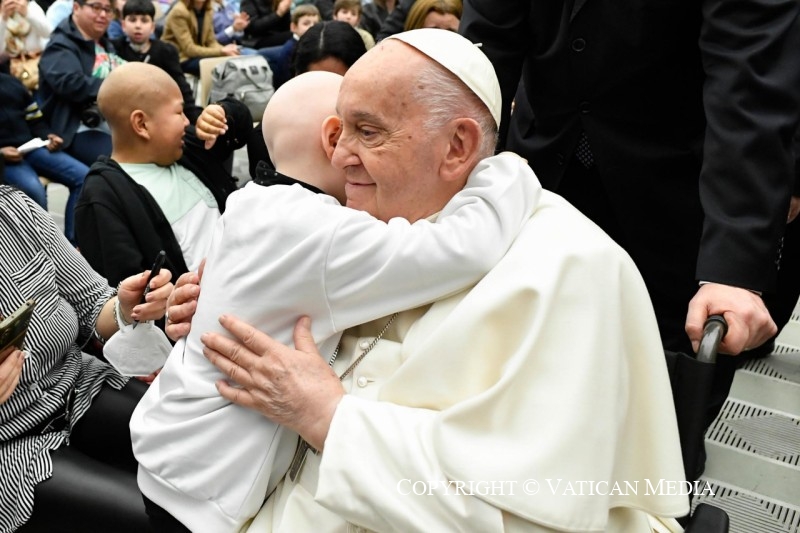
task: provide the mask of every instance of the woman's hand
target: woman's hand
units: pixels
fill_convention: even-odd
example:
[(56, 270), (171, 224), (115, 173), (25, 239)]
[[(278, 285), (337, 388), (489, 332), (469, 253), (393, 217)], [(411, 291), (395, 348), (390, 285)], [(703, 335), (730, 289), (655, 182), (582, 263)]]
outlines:
[(52, 133), (47, 136), (50, 142), (47, 146), (48, 151), (52, 152), (57, 151), (61, 147), (63, 143), (63, 139), (56, 134)]
[(17, 163), (22, 162), (23, 156), (16, 147), (10, 146), (0, 148), (0, 153), (3, 157), (5, 161), (12, 163)]
[(22, 351), (13, 347), (8, 347), (0, 357), (0, 359), (8, 353), (7, 357), (0, 364), (0, 406), (11, 396), (19, 382), (25, 357)]
[(139, 275), (129, 277), (122, 281), (119, 288), (118, 295), (123, 322), (155, 320), (162, 318), (166, 311), (167, 299), (173, 290), (173, 285), (170, 281), (172, 274), (168, 269), (161, 269), (159, 273), (153, 278), (149, 285), (150, 289), (145, 298), (145, 303), (140, 303), (150, 271), (148, 270)]

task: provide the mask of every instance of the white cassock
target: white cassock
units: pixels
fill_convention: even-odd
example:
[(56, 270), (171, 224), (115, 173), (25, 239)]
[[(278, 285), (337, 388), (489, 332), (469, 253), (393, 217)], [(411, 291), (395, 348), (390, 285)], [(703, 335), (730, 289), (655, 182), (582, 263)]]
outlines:
[[(248, 531), (314, 532), (375, 531), (413, 532), (586, 531), (651, 531), (654, 517), (677, 517), (688, 513), (688, 498), (674, 488), (684, 477), (671, 391), (655, 318), (643, 281), (627, 254), (560, 197), (544, 191), (538, 208), (502, 261), (473, 288), (427, 307), (402, 313), (385, 336), (344, 383), (349, 394), (339, 403), (321, 456), (310, 455), (296, 483), (284, 479), (253, 521)], [(383, 319), (346, 331), (336, 370), (340, 374), (387, 321)], [(676, 522), (666, 519), (665, 530), (681, 531)]]

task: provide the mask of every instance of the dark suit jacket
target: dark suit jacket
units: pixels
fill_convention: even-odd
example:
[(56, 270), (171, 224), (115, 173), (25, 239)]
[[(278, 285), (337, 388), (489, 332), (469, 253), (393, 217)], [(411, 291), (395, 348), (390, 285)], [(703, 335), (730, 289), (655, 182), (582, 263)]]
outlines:
[(696, 279), (767, 291), (773, 284), (793, 179), (791, 140), (800, 112), (800, 4), (795, 0), (755, 0), (745, 3), (726, 0), (687, 2), (680, 0), (466, 0), (460, 32), (474, 42), (480, 42), (497, 70), (504, 98), (503, 140), (507, 131), (509, 106), (521, 77), (530, 106), (518, 105), (511, 128), (524, 138), (528, 159), (544, 186), (557, 191), (582, 130), (588, 135), (601, 179), (621, 223), (630, 234), (634, 259), (643, 255), (638, 246), (654, 240), (669, 253), (697, 255)]

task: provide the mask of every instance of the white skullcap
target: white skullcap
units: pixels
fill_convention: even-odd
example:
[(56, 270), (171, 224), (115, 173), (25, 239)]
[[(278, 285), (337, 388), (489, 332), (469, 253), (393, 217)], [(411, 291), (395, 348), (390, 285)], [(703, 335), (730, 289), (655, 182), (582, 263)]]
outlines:
[(435, 61), (451, 72), (463, 82), (486, 106), (492, 115), (498, 127), (500, 123), (502, 98), (499, 83), (493, 65), (479, 47), (453, 31), (431, 28), (413, 30), (393, 35), (386, 39), (398, 39), (415, 48)]

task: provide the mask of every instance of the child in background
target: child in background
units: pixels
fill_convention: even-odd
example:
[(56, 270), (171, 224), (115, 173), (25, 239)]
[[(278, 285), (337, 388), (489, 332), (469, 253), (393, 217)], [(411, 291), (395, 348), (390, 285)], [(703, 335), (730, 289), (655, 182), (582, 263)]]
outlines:
[(292, 68), (293, 59), (298, 40), (302, 37), (309, 28), (321, 21), (320, 13), (316, 6), (309, 4), (304, 4), (295, 8), (291, 15), (290, 29), (292, 33), (292, 37), (280, 46), (266, 48), (261, 51), (267, 59), (273, 74), (273, 85), (276, 90), (293, 75)]
[(152, 64), (167, 72), (177, 83), (184, 100), (184, 113), (193, 125), (203, 109), (196, 105), (193, 93), (181, 69), (177, 50), (172, 46), (152, 37), (155, 30), (155, 8), (151, 0), (128, 0), (123, 5), (121, 15), (123, 36), (113, 41), (114, 46), (119, 56), (128, 61), (138, 61)]
[(110, 23), (106, 31), (108, 38), (113, 41), (119, 39), (124, 36), (124, 35), (121, 23), (123, 17), (122, 12), (125, 2), (125, 0), (112, 0), (112, 7), (114, 18)]
[(250, 20), (248, 14), (240, 11), (240, 5), (238, 0), (215, 0), (213, 3), (213, 21), (215, 36), (218, 42), (223, 45), (233, 43), (240, 44), (244, 36), (244, 31), (249, 24)]
[(360, 0), (335, 0), (333, 11), (333, 20), (337, 20), (345, 22), (354, 27), (364, 41), (367, 51), (375, 45), (375, 41), (372, 35), (366, 30), (358, 26), (361, 19), (362, 8)]

